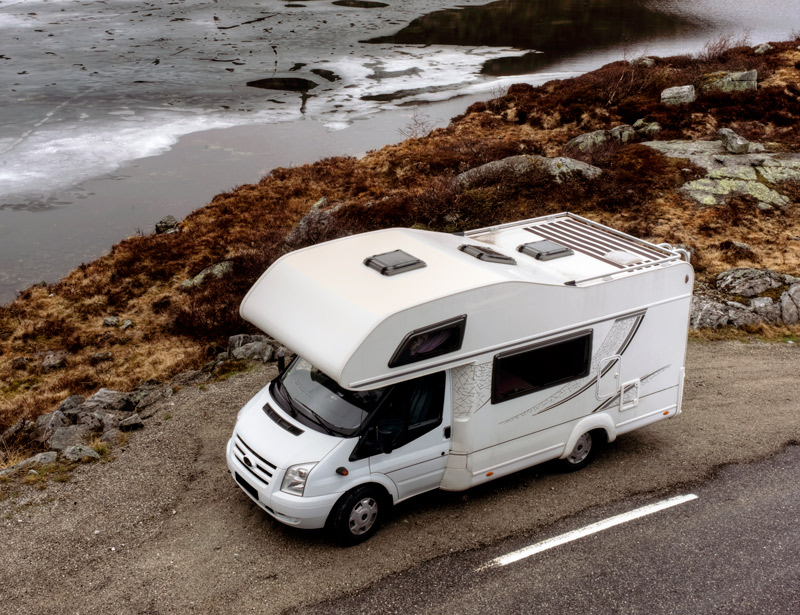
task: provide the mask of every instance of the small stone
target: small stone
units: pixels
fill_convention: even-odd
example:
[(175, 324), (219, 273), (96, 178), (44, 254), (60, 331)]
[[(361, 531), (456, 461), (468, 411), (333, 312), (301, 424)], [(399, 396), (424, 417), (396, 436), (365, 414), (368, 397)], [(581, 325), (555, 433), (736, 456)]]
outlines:
[(750, 147), (749, 141), (742, 137), (732, 130), (728, 128), (722, 128), (717, 131), (717, 136), (723, 144), (727, 151), (733, 154), (747, 154)]
[(89, 359), (91, 365), (96, 365), (103, 362), (111, 361), (113, 358), (113, 353), (109, 351), (104, 351), (92, 354)]
[(44, 371), (50, 371), (65, 368), (67, 363), (65, 353), (51, 353), (46, 356), (42, 362), (41, 366)]
[(178, 223), (177, 219), (171, 215), (167, 215), (155, 224), (155, 234), (165, 234), (177, 231)]
[(220, 279), (230, 274), (233, 270), (233, 261), (223, 261), (205, 269), (192, 278), (185, 280), (180, 284), (180, 288), (186, 290), (199, 286), (210, 276)]
[(129, 319), (126, 319), (121, 322), (120, 329), (122, 330), (126, 330), (135, 326), (133, 322)]
[(11, 366), (13, 370), (22, 370), (26, 369), (28, 363), (28, 359), (24, 357), (14, 357), (11, 362)]
[(88, 446), (80, 444), (66, 447), (62, 453), (62, 457), (70, 461), (74, 461), (78, 462), (86, 460), (93, 460), (100, 459), (100, 455), (95, 450)]
[(134, 414), (119, 422), (119, 429), (123, 431), (138, 429), (143, 427), (144, 425), (141, 418), (138, 414)]
[(764, 43), (760, 45), (753, 51), (757, 55), (762, 55), (773, 49), (773, 48), (774, 47), (767, 43)]

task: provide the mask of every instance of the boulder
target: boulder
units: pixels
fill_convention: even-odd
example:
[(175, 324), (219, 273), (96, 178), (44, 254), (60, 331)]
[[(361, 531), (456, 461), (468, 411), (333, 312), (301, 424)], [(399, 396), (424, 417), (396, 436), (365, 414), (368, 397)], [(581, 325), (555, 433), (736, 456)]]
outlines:
[(167, 215), (155, 224), (155, 234), (168, 234), (173, 233), (178, 231), (178, 222), (176, 218), (171, 215)]
[(80, 395), (71, 395), (66, 398), (57, 406), (56, 410), (65, 413), (74, 409), (80, 406), (85, 402), (85, 398)]
[(271, 346), (264, 341), (256, 341), (241, 346), (234, 349), (230, 356), (235, 359), (242, 360), (259, 360), (266, 363), (272, 358), (274, 350)]
[(773, 48), (774, 47), (767, 43), (764, 43), (760, 45), (754, 50), (754, 54), (758, 55), (762, 55), (773, 49)]
[(626, 124), (624, 125), (620, 125), (615, 127), (610, 130), (610, 134), (612, 138), (623, 143), (633, 140), (637, 134), (635, 130), (632, 126)]
[(44, 443), (48, 442), (51, 437), (57, 429), (67, 426), (71, 423), (62, 411), (57, 410), (53, 412), (41, 415), (36, 419), (34, 429), (36, 434), (36, 438), (39, 442)]
[(717, 274), (716, 285), (719, 290), (730, 294), (745, 297), (755, 297), (771, 289), (780, 287), (786, 283), (784, 276), (770, 270), (763, 270), (748, 268), (737, 268)]
[(798, 304), (794, 302), (788, 292), (785, 292), (781, 294), (780, 302), (781, 320), (788, 325), (792, 325), (797, 324), (800, 319), (800, 311), (798, 308)]
[(656, 134), (661, 131), (662, 127), (658, 122), (648, 122), (644, 119), (639, 119), (634, 123), (632, 127), (636, 132), (645, 136), (651, 138)]
[(83, 410), (88, 411), (95, 411), (100, 410), (107, 411), (128, 412), (132, 410), (134, 406), (130, 393), (122, 392), (104, 388), (101, 388), (82, 405)]
[(116, 428), (114, 429), (110, 429), (104, 432), (100, 438), (100, 441), (111, 444), (115, 446), (120, 444), (125, 438), (123, 432)]
[(707, 74), (702, 77), (702, 84), (700, 87), (701, 92), (708, 92), (717, 91), (727, 93), (741, 91), (755, 91), (757, 88), (757, 70), (748, 70), (750, 71), (736, 72), (723, 71)]
[(203, 284), (206, 279), (210, 277), (220, 279), (233, 272), (233, 261), (228, 260), (217, 263), (204, 269), (192, 278), (185, 280), (180, 284), (180, 288), (186, 290), (197, 287)]
[(103, 326), (110, 327), (115, 327), (119, 326), (120, 319), (116, 316), (110, 316), (103, 319)]
[(92, 448), (81, 444), (77, 444), (65, 448), (62, 452), (62, 457), (67, 460), (76, 462), (100, 459), (100, 455)]
[(126, 330), (135, 326), (132, 320), (128, 319), (126, 319), (121, 322), (120, 327), (121, 330)]
[(487, 163), (459, 174), (456, 179), (457, 185), (462, 189), (468, 189), (483, 182), (496, 181), (507, 175), (516, 176), (535, 171), (541, 171), (553, 177), (558, 184), (573, 173), (579, 173), (588, 179), (593, 179), (599, 176), (602, 172), (600, 168), (566, 157), (559, 157), (551, 158), (535, 155), (518, 155)]
[(656, 63), (655, 59), (651, 57), (643, 56), (630, 61), (629, 60), (629, 65), (639, 67), (648, 68), (652, 68)]
[(141, 417), (137, 414), (133, 414), (119, 422), (119, 429), (123, 431), (127, 431), (141, 428), (144, 426)]
[(170, 397), (175, 393), (172, 387), (158, 383), (159, 384), (152, 384), (142, 385), (136, 388), (131, 394), (131, 398), (134, 404), (136, 411), (142, 419), (150, 418), (157, 411), (157, 402)]
[(331, 239), (335, 236), (336, 224), (333, 214), (341, 208), (341, 204), (329, 207), (327, 198), (323, 197), (312, 205), (308, 212), (284, 239), (286, 246), (292, 249), (297, 249), (318, 243), (327, 239)]
[(673, 106), (692, 103), (696, 100), (696, 93), (693, 85), (687, 85), (685, 86), (678, 86), (667, 88), (661, 92), (661, 103), (666, 105)]
[(728, 128), (722, 128), (717, 131), (717, 136), (724, 146), (727, 151), (733, 154), (747, 154), (750, 147), (750, 143), (732, 130)]
[(781, 309), (780, 304), (776, 303), (769, 297), (756, 297), (750, 300), (750, 306), (754, 309), (752, 310), (767, 322), (774, 324), (781, 322)]
[(50, 450), (62, 451), (71, 446), (79, 445), (85, 443), (92, 431), (87, 425), (70, 425), (57, 428), (48, 440), (47, 445)]
[(601, 147), (611, 139), (611, 133), (605, 129), (583, 134), (576, 137), (567, 142), (563, 149), (564, 153), (568, 155), (573, 155), (577, 153), (588, 153)]
[(57, 459), (58, 452), (50, 451), (48, 452), (43, 452), (28, 458), (10, 467), (0, 471), (0, 476), (7, 476), (19, 470), (30, 468), (45, 466), (55, 462)]

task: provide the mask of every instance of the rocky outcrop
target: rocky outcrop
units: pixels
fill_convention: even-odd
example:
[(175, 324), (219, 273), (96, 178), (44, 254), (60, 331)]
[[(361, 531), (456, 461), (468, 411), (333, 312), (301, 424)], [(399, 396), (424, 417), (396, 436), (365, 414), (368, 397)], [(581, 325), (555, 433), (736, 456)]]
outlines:
[(519, 155), (487, 163), (457, 175), (456, 184), (460, 189), (468, 189), (486, 182), (494, 182), (505, 176), (518, 176), (526, 173), (538, 171), (543, 172), (552, 177), (557, 183), (561, 183), (574, 173), (580, 174), (587, 179), (595, 179), (602, 173), (601, 169), (583, 162), (566, 157), (557, 157), (551, 158), (535, 155)]
[(693, 300), (690, 321), (691, 328), (716, 328), (726, 326), (739, 327), (762, 324), (797, 324), (800, 314), (800, 278), (767, 270), (747, 268), (736, 268), (719, 274), (716, 279), (714, 288), (701, 288), (696, 290)]
[[(681, 188), (684, 193), (701, 205), (712, 206), (723, 204), (730, 196), (739, 195), (753, 197), (761, 209), (784, 208), (791, 203), (790, 197), (780, 192), (777, 184), (784, 181), (800, 181), (800, 153), (769, 152), (763, 144), (749, 142), (746, 153), (731, 153), (725, 143), (732, 145), (732, 139), (725, 141), (652, 141), (641, 143), (658, 151), (671, 158), (680, 159), (689, 159), (692, 163), (705, 169), (707, 173), (705, 177), (685, 183)], [(733, 145), (736, 150), (743, 146)]]
[(167, 215), (155, 224), (155, 234), (169, 234), (173, 233), (178, 232), (178, 222), (175, 217), (171, 215)]

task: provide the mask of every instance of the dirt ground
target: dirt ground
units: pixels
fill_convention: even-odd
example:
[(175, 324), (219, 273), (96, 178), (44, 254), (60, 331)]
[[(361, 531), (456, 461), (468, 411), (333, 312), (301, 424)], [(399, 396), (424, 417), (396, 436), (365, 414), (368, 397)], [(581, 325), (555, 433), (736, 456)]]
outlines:
[(463, 493), (432, 492), (398, 506), (391, 520), (367, 543), (348, 549), (335, 548), (321, 532), (302, 532), (281, 526), (257, 508), (228, 476), (223, 453), (239, 407), (271, 378), (273, 368), (261, 367), (223, 382), (184, 389), (163, 404), (156, 415), (124, 447), (113, 450), (114, 461), (80, 466), (67, 483), (48, 483), (44, 489), (10, 482), (2, 486), (0, 506), (0, 610), (9, 615), (21, 613), (278, 613), (362, 589), (388, 575), (448, 552), (469, 549), (518, 532), (534, 535), (550, 523), (595, 505), (615, 502), (635, 494), (667, 492), (705, 480), (722, 465), (764, 458), (800, 439), (797, 384), (800, 379), (800, 350), (797, 345), (730, 342), (691, 342), (689, 350), (683, 415), (618, 438), (588, 469), (564, 476), (543, 465)]

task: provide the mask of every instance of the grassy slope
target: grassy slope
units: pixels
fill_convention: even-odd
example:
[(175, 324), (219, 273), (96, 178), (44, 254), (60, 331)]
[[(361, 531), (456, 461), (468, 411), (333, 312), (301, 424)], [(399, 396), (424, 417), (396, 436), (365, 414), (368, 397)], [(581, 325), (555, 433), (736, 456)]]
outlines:
[[(459, 190), (453, 181), (455, 174), (489, 161), (524, 152), (556, 156), (570, 137), (645, 117), (664, 126), (657, 139), (713, 139), (718, 127), (729, 126), (750, 140), (775, 142), (789, 151), (800, 151), (800, 53), (797, 40), (759, 56), (750, 47), (709, 49), (702, 58), (664, 58), (648, 69), (617, 61), (587, 75), (538, 87), (516, 85), (504, 97), (474, 105), (445, 128), (371, 153), (362, 159), (330, 158), (302, 167), (275, 170), (259, 182), (219, 195), (184, 221), (180, 233), (163, 236), (136, 236), (118, 243), (108, 255), (77, 269), (54, 286), (28, 289), (10, 305), (0, 307), (0, 433), (20, 418), (51, 411), (68, 394), (89, 394), (101, 386), (127, 390), (147, 379), (163, 379), (204, 362), (218, 351), (228, 335), (249, 330), (238, 316), (238, 303), (253, 281), (285, 248), (283, 239), (318, 199), (325, 197), (330, 205), (344, 204), (327, 227), (317, 231), (314, 241), (394, 225), (455, 231), (567, 210), (579, 213), (657, 242), (682, 243), (693, 247), (700, 280), (732, 266), (768, 267), (800, 275), (800, 249), (791, 238), (800, 236), (800, 186), (783, 186), (794, 202), (783, 211), (761, 212), (749, 201), (736, 197), (721, 207), (701, 208), (675, 192), (677, 187), (700, 173), (689, 164), (671, 161), (640, 145), (611, 146), (585, 160), (606, 170), (600, 180), (554, 183), (544, 176), (500, 177), (468, 190)], [(699, 82), (703, 74), (718, 70), (754, 69), (759, 70), (759, 92), (702, 96), (689, 107), (669, 108), (658, 103), (662, 88)], [(234, 274), (190, 291), (179, 290), (179, 282), (222, 260), (234, 260)], [(67, 351), (68, 367), (49, 373), (40, 370), (41, 359), (47, 352)], [(744, 261), (720, 245), (725, 239), (749, 243), (754, 252)], [(110, 314), (132, 319), (137, 326), (126, 331), (103, 327), (102, 319)], [(113, 360), (92, 365), (92, 354), (113, 351)], [(12, 369), (14, 357), (29, 357), (27, 369)]]

